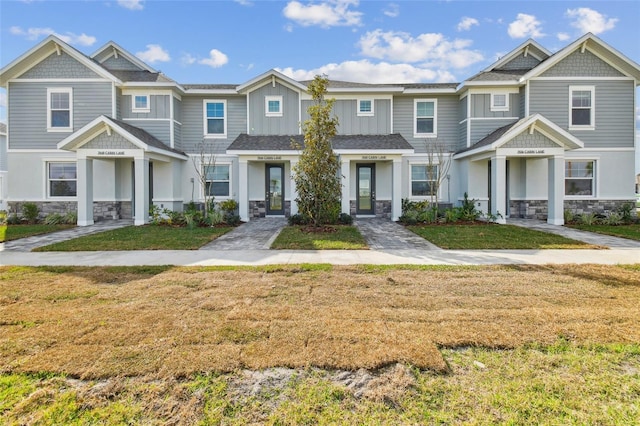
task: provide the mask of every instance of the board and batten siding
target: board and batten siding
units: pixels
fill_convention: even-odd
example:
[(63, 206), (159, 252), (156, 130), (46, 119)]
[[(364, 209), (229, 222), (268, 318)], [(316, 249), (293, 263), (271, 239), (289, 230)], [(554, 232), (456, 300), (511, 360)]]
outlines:
[(128, 124), (136, 127), (145, 131), (153, 136), (162, 142), (169, 147), (170, 145), (170, 137), (171, 133), (170, 126), (170, 120), (149, 120), (129, 119), (123, 120)]
[(73, 123), (75, 132), (96, 118), (101, 115), (112, 116), (112, 82), (57, 82), (53, 83), (39, 82), (22, 82), (16, 81), (9, 83), (8, 97), (11, 107), (8, 114), (10, 149), (56, 149), (56, 144), (68, 136), (73, 132), (47, 132), (47, 88), (73, 88)]
[[(457, 149), (459, 136), (458, 104), (459, 100), (457, 96), (433, 96), (425, 95), (423, 96), (400, 96), (394, 97), (394, 103), (393, 120), (394, 126), (393, 133), (400, 133), (414, 148), (416, 153), (423, 153), (427, 152), (427, 144), (436, 142), (444, 144), (446, 150), (454, 152)], [(414, 138), (414, 99), (437, 99), (437, 138)]]
[[(338, 119), (337, 134), (354, 135), (358, 135), (391, 134), (391, 101), (387, 99), (376, 99), (372, 97), (374, 101), (374, 116), (357, 116), (357, 99), (340, 99), (335, 101), (333, 107), (332, 112)], [(303, 108), (302, 123), (309, 119), (308, 109), (314, 102), (310, 100), (305, 100), (302, 104)]]
[(223, 139), (206, 139), (205, 142), (214, 154), (224, 154), (229, 145), (235, 140), (240, 133), (246, 133), (247, 129), (246, 100), (246, 96), (212, 96), (183, 96), (182, 99), (182, 151), (186, 153), (198, 154), (200, 150), (199, 148), (204, 139), (204, 131), (203, 100), (226, 100), (227, 104), (227, 137)]
[[(634, 147), (635, 110), (634, 101), (635, 83), (630, 80), (581, 80), (577, 81), (557, 80), (531, 80), (530, 85), (530, 114), (540, 113), (584, 142), (585, 148)], [(569, 113), (570, 107), (569, 86), (595, 86), (595, 99), (593, 105), (595, 109), (595, 130), (569, 130)]]
[(471, 117), (519, 117), (520, 101), (520, 94), (511, 93), (509, 96), (509, 111), (491, 111), (491, 94), (471, 94)]
[[(122, 109), (121, 113), (124, 119), (132, 118), (143, 119), (145, 118), (150, 119), (170, 119), (170, 104), (172, 96), (168, 95), (149, 95), (149, 101), (150, 113), (136, 113), (132, 112), (132, 103), (133, 95), (126, 95), (122, 97), (121, 105)], [(140, 94), (145, 95), (142, 90)]]
[[(249, 133), (253, 135), (290, 135), (299, 133), (299, 94), (295, 91), (288, 88), (280, 83), (276, 83), (275, 87), (269, 83), (249, 93), (249, 121), (250, 129)], [(282, 96), (282, 116), (266, 117), (265, 96)]]

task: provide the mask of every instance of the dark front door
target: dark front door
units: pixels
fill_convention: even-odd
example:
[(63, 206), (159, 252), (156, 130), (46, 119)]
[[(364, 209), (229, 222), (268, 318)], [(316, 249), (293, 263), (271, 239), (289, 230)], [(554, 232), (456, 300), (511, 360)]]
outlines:
[(356, 164), (357, 180), (357, 190), (356, 213), (363, 215), (371, 215), (375, 214), (375, 164)]
[(266, 164), (266, 215), (284, 215), (284, 165), (276, 164)]

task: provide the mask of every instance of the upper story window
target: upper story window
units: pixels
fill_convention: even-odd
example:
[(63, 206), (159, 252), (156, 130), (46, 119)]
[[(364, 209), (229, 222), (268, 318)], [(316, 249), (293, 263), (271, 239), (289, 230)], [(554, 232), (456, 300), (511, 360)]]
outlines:
[(509, 111), (509, 94), (505, 93), (491, 93), (491, 111)]
[(572, 130), (593, 130), (595, 127), (595, 110), (594, 106), (595, 96), (595, 86), (570, 86), (570, 106), (569, 129)]
[(216, 165), (214, 166), (205, 166), (206, 185), (205, 192), (208, 196), (227, 197), (230, 195), (230, 165)]
[(58, 131), (63, 132), (69, 132), (73, 130), (73, 109), (72, 88), (49, 88), (47, 91), (48, 104), (47, 105), (47, 130), (50, 132), (54, 132)]
[(226, 115), (226, 100), (204, 100), (204, 133), (205, 137), (222, 138), (226, 137), (227, 130)]
[(357, 115), (360, 116), (373, 116), (374, 114), (374, 101), (371, 99), (359, 99), (357, 102), (358, 106)]
[(47, 162), (48, 192), (49, 197), (75, 197), (77, 194), (77, 170), (76, 163), (72, 162)]
[(149, 95), (133, 95), (132, 112), (142, 113), (146, 113), (150, 112)]
[(267, 117), (278, 117), (283, 115), (282, 100), (282, 96), (265, 96), (265, 112)]
[(411, 165), (411, 197), (425, 197), (435, 195), (437, 187), (438, 167), (437, 165), (419, 164)]
[(595, 196), (595, 174), (594, 170), (595, 166), (595, 161), (588, 160), (574, 161), (567, 160), (565, 163), (565, 196)]
[(437, 100), (433, 99), (418, 99), (414, 101), (414, 137), (418, 138), (421, 137), (437, 137)]

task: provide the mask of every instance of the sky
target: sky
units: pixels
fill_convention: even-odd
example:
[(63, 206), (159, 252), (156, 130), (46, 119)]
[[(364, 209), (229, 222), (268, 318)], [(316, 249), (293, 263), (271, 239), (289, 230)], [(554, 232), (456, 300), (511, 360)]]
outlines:
[[(113, 41), (179, 83), (243, 83), (273, 68), (297, 80), (310, 79), (317, 74), (327, 74), (331, 79), (364, 82), (459, 82), (481, 70), (531, 37), (551, 51), (556, 51), (587, 32), (592, 32), (634, 61), (640, 64), (640, 0), (615, 1), (397, 1), (346, 0), (288, 1), (233, 0), (223, 1), (98, 0), (57, 1), (49, 0), (0, 0), (0, 67), (4, 67), (50, 34), (55, 34), (84, 53), (91, 54), (109, 41)], [(6, 93), (0, 89), (0, 121), (6, 121)], [(640, 124), (640, 105), (635, 112)]]

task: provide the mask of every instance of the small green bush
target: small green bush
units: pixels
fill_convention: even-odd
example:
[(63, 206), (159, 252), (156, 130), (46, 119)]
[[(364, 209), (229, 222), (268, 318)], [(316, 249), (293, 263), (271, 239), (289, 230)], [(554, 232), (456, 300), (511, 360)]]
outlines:
[(7, 223), (8, 219), (8, 215), (7, 211), (3, 210), (0, 210), (0, 225), (4, 225)]
[(238, 208), (238, 204), (236, 200), (232, 199), (228, 199), (219, 203), (219, 208), (226, 214), (231, 215), (235, 214)]
[(352, 225), (353, 223), (353, 217), (350, 215), (346, 213), (340, 213), (338, 220), (340, 224), (345, 225)]
[(23, 217), (28, 223), (33, 224), (37, 223), (38, 221), (40, 211), (37, 205), (33, 203), (28, 202), (23, 204), (22, 209), (22, 213)]
[(64, 223), (64, 216), (58, 213), (49, 213), (44, 219), (44, 224), (49, 225), (56, 225)]
[(592, 213), (585, 213), (580, 216), (578, 222), (583, 225), (594, 225), (598, 223), (598, 219), (595, 213), (591, 212)]
[(310, 223), (310, 219), (304, 215), (300, 213), (296, 213), (298, 214), (291, 215), (288, 219), (288, 223), (290, 226), (301, 225), (305, 225)]
[(9, 215), (7, 219), (7, 224), (10, 225), (17, 225), (21, 224), (21, 220), (19, 216), (15, 213), (13, 213)]
[(610, 212), (608, 216), (603, 220), (603, 223), (610, 226), (618, 226), (623, 224), (623, 215), (617, 212)]
[(63, 219), (63, 223), (68, 224), (74, 225), (77, 224), (78, 217), (76, 211), (69, 211), (64, 215)]

